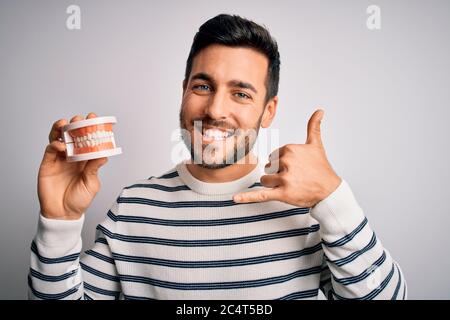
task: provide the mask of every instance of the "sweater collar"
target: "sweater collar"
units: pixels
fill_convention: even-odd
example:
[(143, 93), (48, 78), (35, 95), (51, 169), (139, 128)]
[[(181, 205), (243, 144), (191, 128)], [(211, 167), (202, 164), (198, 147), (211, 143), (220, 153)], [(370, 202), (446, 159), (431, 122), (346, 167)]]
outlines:
[(245, 190), (256, 182), (259, 182), (260, 178), (263, 173), (260, 161), (259, 160), (255, 168), (244, 176), (238, 179), (232, 181), (219, 183), (215, 183), (205, 182), (200, 180), (196, 178), (191, 174), (187, 168), (186, 163), (190, 160), (185, 160), (176, 165), (176, 169), (178, 172), (179, 176), (188, 187), (192, 190), (200, 194), (213, 195), (234, 194), (241, 191)]

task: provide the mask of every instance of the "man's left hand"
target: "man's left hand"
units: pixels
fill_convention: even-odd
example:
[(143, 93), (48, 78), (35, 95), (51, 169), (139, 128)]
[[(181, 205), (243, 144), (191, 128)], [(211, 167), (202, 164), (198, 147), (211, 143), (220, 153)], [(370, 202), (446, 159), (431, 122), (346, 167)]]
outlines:
[(309, 120), (307, 131), (307, 139), (305, 144), (288, 144), (272, 152), (269, 157), (269, 162), (265, 167), (265, 174), (260, 178), (261, 183), (266, 189), (251, 191), (234, 195), (233, 200), (238, 203), (257, 202), (262, 202), (274, 200), (283, 202), (300, 207), (312, 207), (332, 193), (340, 184), (342, 180), (334, 171), (327, 159), (325, 151), (322, 142), (320, 125), (324, 114), (324, 110), (318, 109), (313, 114)]

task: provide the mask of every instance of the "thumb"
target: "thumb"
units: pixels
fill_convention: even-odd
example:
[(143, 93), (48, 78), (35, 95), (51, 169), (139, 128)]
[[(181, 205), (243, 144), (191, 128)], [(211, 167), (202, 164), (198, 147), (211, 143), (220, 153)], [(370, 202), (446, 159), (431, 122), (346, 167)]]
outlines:
[(323, 109), (319, 109), (315, 111), (311, 117), (308, 122), (307, 131), (307, 137), (306, 144), (315, 144), (322, 145), (321, 133), (321, 129), (320, 125), (324, 115), (324, 111)]
[(94, 160), (89, 160), (84, 169), (84, 171), (87, 176), (92, 175), (97, 175), (98, 171), (100, 167), (107, 163), (108, 159), (109, 158), (104, 157), (103, 158), (93, 159)]

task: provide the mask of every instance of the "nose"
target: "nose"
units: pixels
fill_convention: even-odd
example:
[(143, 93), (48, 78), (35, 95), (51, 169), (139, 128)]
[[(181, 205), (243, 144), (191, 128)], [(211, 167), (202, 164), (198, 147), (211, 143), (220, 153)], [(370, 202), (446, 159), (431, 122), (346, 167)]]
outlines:
[(226, 94), (219, 92), (221, 91), (217, 91), (212, 95), (211, 95), (208, 101), (205, 112), (206, 115), (215, 120), (225, 119), (228, 118), (229, 114), (229, 110), (227, 106), (226, 98)]

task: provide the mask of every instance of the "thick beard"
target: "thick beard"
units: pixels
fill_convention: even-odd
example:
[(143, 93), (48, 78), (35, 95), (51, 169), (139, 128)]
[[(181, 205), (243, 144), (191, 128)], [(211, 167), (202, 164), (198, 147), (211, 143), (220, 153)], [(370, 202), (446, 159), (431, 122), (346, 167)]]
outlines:
[(209, 163), (204, 161), (203, 153), (208, 144), (202, 144), (201, 150), (202, 154), (196, 154), (196, 151), (193, 145), (193, 137), (187, 129), (185, 124), (185, 120), (183, 112), (181, 107), (179, 116), (180, 120), (181, 136), (184, 143), (187, 148), (190, 152), (192, 162), (196, 159), (201, 159), (201, 163), (195, 163), (200, 166), (207, 169), (219, 169), (224, 168), (236, 163), (243, 158), (245, 158), (252, 149), (257, 139), (259, 132), (260, 125), (262, 121), (263, 112), (258, 120), (257, 124), (253, 129), (256, 134), (253, 139), (247, 136), (243, 139), (238, 139), (238, 136), (232, 136), (234, 141), (233, 148), (233, 152), (226, 153), (221, 163)]

